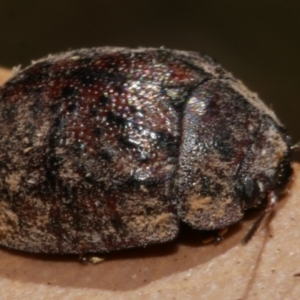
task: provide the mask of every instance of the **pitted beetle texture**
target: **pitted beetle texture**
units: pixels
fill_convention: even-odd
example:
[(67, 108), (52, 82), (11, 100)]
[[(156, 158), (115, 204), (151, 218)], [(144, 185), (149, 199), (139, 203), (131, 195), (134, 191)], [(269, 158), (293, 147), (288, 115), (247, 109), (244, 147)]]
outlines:
[(290, 139), (285, 130), (272, 111), (242, 84), (210, 58), (199, 53), (164, 49), (132, 49), (108, 47), (78, 50), (49, 56), (20, 71), (0, 89), (0, 123), (2, 127), (0, 134), (0, 244), (7, 247), (32, 252), (57, 253), (72, 253), (105, 252), (163, 242), (174, 239), (177, 235), (182, 221), (199, 230), (211, 230), (224, 228), (242, 219), (245, 210), (265, 203), (269, 193), (281, 187), (290, 175)]

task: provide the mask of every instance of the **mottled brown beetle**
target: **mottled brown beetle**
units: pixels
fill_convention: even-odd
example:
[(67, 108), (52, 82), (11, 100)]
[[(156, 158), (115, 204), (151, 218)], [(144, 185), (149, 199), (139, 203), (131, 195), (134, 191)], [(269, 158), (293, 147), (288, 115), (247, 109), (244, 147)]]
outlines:
[(104, 252), (168, 241), (177, 237), (180, 221), (200, 230), (214, 230), (223, 228), (235, 223), (243, 217), (245, 210), (265, 204), (276, 195), (291, 173), (290, 160), (290, 139), (285, 130), (272, 111), (242, 84), (211, 59), (198, 53), (163, 49), (94, 48), (78, 50), (50, 56), (36, 62), (13, 77), (0, 91), (0, 122), (2, 129), (0, 133), (0, 244), (7, 247), (32, 252), (57, 253), (73, 253)]

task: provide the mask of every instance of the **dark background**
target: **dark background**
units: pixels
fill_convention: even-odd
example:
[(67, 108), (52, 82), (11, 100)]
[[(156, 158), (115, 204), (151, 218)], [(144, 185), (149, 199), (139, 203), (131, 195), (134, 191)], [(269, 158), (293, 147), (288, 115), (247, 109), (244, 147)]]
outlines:
[(294, 142), (300, 141), (300, 1), (252, 0), (235, 1), (193, 0), (180, 1), (172, 0), (96, 0), (71, 0), (50, 1), (30, 0), (0, 1), (0, 65), (10, 68), (18, 64), (27, 65), (33, 59), (39, 58), (48, 54), (75, 48), (97, 46), (126, 46), (130, 47), (145, 46), (157, 47), (162, 46), (179, 49), (200, 51), (210, 55), (216, 59), (228, 70), (243, 81), (252, 90), (258, 92), (261, 98), (274, 109), (291, 134)]

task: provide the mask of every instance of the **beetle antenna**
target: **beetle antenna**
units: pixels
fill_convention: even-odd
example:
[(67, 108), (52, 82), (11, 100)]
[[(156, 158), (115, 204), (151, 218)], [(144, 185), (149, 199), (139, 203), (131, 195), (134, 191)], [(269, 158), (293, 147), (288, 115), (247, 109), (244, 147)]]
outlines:
[(246, 245), (251, 239), (259, 227), (261, 223), (265, 218), (266, 216), (271, 214), (273, 212), (276, 202), (277, 204), (278, 198), (278, 197), (274, 191), (273, 191), (268, 194), (268, 204), (266, 208), (265, 208), (254, 222), (244, 237), (241, 242), (244, 245)]
[(290, 148), (292, 152), (296, 152), (300, 151), (300, 142), (297, 143), (290, 147)]

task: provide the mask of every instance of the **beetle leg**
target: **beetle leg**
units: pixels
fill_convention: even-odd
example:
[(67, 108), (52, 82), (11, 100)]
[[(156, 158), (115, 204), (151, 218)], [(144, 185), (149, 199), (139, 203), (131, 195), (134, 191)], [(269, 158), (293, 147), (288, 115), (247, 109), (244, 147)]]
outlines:
[(296, 152), (300, 151), (300, 142), (297, 142), (297, 143), (290, 147), (290, 148), (292, 152)]
[(262, 221), (273, 212), (275, 206), (278, 201), (278, 195), (276, 192), (272, 191), (268, 193), (268, 204), (266, 208), (265, 208), (254, 222), (244, 237), (241, 242), (244, 245), (246, 245), (250, 240), (253, 236), (259, 227)]
[(228, 228), (223, 228), (223, 229), (215, 231), (212, 231), (210, 236), (202, 240), (203, 245), (204, 244), (208, 244), (213, 242), (216, 243), (217, 243), (221, 242), (224, 238), (224, 237), (228, 230)]

